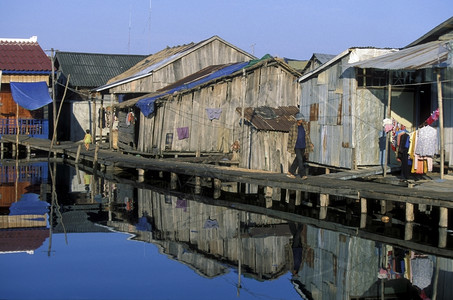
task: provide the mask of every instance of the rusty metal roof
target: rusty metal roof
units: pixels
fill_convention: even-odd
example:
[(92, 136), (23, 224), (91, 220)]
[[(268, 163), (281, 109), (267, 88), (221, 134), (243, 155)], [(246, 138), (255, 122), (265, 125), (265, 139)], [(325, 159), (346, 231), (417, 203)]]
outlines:
[(429, 68), (439, 65), (447, 61), (449, 51), (452, 41), (434, 41), (398, 51), (380, 56), (375, 58), (351, 64), (351, 66), (362, 68), (370, 68), (392, 70), (418, 69)]
[(27, 73), (36, 74), (49, 74), (51, 71), (51, 61), (36, 41), (26, 41), (4, 40), (0, 39), (0, 70), (2, 70), (4, 74), (29, 74)]
[[(258, 130), (278, 131), (285, 132), (289, 132), (289, 130), (295, 121), (294, 115), (299, 112), (299, 108), (295, 106), (283, 106), (275, 108), (264, 106), (260, 107), (248, 107), (244, 108), (244, 117), (252, 126)], [(237, 106), (236, 111), (240, 114), (242, 114), (242, 108)]]

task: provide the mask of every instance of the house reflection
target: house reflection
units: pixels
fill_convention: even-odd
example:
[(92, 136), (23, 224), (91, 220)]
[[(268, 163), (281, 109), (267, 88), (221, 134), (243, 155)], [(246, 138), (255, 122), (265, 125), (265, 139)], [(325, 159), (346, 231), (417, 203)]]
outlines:
[[(450, 299), (451, 291), (445, 286), (453, 277), (453, 261), (449, 258), (437, 257), (344, 233), (246, 211), (235, 209), (234, 205), (222, 206), (208, 204), (207, 200), (190, 194), (184, 199), (182, 194), (177, 196), (166, 193), (161, 190), (137, 189), (137, 196), (138, 215), (145, 216), (150, 229), (143, 231), (117, 220), (110, 220), (107, 224), (119, 230), (134, 233), (136, 239), (159, 245), (161, 252), (189, 266), (201, 275), (210, 278), (218, 276), (228, 271), (229, 266), (245, 276), (261, 280), (272, 280), (289, 272), (293, 273), (292, 281), (296, 290), (307, 299), (319, 299), (327, 295), (348, 299), (367, 297), (371, 299), (380, 299), (383, 295), (397, 297), (413, 294), (418, 297), (437, 294), (438, 299)], [(420, 269), (418, 258), (422, 260), (428, 268)]]
[[(169, 182), (137, 183), (114, 177), (110, 180), (96, 176), (90, 177), (89, 192), (86, 191), (84, 177), (90, 174), (73, 168), (69, 168), (58, 176), (59, 185), (66, 187), (57, 189), (59, 206), (51, 221), (53, 233), (88, 232), (108, 232), (113, 230), (133, 234), (133, 239), (156, 245), (162, 254), (189, 267), (202, 277), (214, 278), (233, 271), (238, 273), (238, 290), (241, 286), (240, 277), (246, 277), (261, 281), (273, 280), (285, 276), (290, 277), (294, 289), (305, 299), (333, 298), (338, 299), (376, 299), (406, 297), (413, 294), (413, 299), (428, 297), (440, 299), (453, 299), (450, 283), (453, 278), (453, 253), (449, 256), (447, 251), (437, 253), (434, 248), (430, 253), (422, 253), (420, 245), (415, 242), (378, 237), (368, 232), (369, 236), (360, 235), (358, 229), (330, 220), (320, 220), (315, 213), (313, 217), (302, 214), (271, 210), (236, 200), (219, 198), (169, 189)], [(18, 228), (6, 227), (4, 219), (0, 223), (1, 251), (31, 251), (38, 248), (50, 234), (45, 223), (37, 225), (30, 223), (38, 221), (29, 219)], [(5, 188), (19, 186), (7, 181), (2, 184), (2, 201), (8, 201), (8, 211), (2, 206), (2, 218), (8, 218), (13, 202), (4, 196), (12, 192)], [(29, 189), (43, 197), (50, 196), (48, 184), (37, 184), (41, 190), (38, 194), (35, 187), (24, 187), (22, 193), (30, 197)], [(26, 228), (31, 236), (10, 234)], [(29, 229), (40, 230), (42, 236)]]
[(31, 254), (42, 245), (49, 236), (49, 230), (47, 226), (49, 205), (46, 201), (40, 201), (41, 183), (47, 181), (47, 162), (27, 165), (10, 164), (0, 165), (0, 253), (10, 253), (25, 252)]

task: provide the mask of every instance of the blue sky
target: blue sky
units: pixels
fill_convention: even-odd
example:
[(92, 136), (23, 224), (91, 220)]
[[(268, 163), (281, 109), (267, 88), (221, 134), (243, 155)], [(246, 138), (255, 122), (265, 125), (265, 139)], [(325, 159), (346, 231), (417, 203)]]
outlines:
[(246, 51), (260, 57), (268, 53), (274, 56), (302, 59), (309, 59), (313, 53), (338, 54), (350, 47), (404, 47), (453, 15), (453, 5), (451, 0), (378, 0), (233, 0), (79, 0), (0, 0), (0, 38), (27, 38), (38, 35), (38, 42), (44, 50), (53, 49), (63, 51), (118, 54), (151, 54), (168, 47), (200, 41), (216, 35)]

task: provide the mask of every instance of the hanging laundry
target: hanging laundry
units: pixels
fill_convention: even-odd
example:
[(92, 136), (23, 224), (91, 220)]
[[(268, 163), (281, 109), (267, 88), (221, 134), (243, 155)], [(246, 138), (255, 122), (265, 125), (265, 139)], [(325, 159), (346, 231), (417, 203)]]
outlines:
[(181, 128), (177, 128), (178, 139), (180, 140), (184, 139), (189, 138), (189, 127), (179, 127)]
[(208, 218), (205, 222), (205, 223), (203, 227), (204, 229), (211, 228), (219, 228), (219, 225), (217, 220)]
[(130, 125), (135, 123), (135, 116), (133, 112), (129, 112), (126, 117), (126, 125), (129, 126), (130, 126)]
[(211, 121), (214, 119), (219, 119), (222, 112), (222, 108), (206, 108), (206, 110), (208, 117)]
[(434, 156), (438, 151), (438, 145), (437, 130), (430, 126), (426, 126), (418, 130), (417, 140), (417, 144), (415, 149), (415, 153), (420, 156)]
[(187, 200), (185, 199), (178, 198), (176, 202), (176, 208), (182, 208), (185, 213), (187, 210)]
[(430, 125), (439, 119), (439, 109), (436, 109), (426, 121), (425, 121), (427, 125)]
[(393, 123), (391, 119), (390, 119), (387, 118), (383, 120), (383, 124), (382, 124), (384, 128), (385, 133), (387, 133), (391, 131), (392, 131), (393, 127)]

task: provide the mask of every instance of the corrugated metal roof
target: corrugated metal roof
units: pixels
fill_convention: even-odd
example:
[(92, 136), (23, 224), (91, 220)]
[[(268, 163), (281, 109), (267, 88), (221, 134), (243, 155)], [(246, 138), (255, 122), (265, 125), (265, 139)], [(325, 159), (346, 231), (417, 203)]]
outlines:
[(429, 42), (439, 40), (440, 37), (453, 31), (453, 17), (450, 17), (450, 18), (440, 24), (421, 37), (416, 40), (405, 47), (406, 48), (412, 47), (420, 44)]
[(249, 56), (253, 59), (254, 57), (244, 51), (216, 36), (197, 43), (192, 43), (185, 45), (173, 47), (172, 48), (168, 47), (155, 54), (151, 55), (122, 74), (108, 81), (106, 85), (98, 87), (95, 91), (101, 91), (141, 78), (148, 76), (158, 69), (209, 43), (215, 40), (220, 41), (241, 52)]
[(428, 68), (438, 65), (447, 61), (449, 51), (448, 46), (452, 41), (435, 41), (404, 49), (397, 52), (387, 54), (371, 59), (351, 64), (350, 66), (362, 68), (370, 68), (392, 70), (419, 69)]
[[(295, 106), (283, 106), (275, 108), (265, 106), (261, 107), (248, 107), (244, 108), (244, 118), (254, 127), (258, 130), (278, 131), (285, 132), (289, 132), (289, 130), (295, 121), (294, 115), (301, 111)], [(242, 114), (242, 108), (237, 106), (236, 111), (240, 114)]]
[(0, 40), (0, 68), (3, 72), (3, 74), (14, 73), (20, 73), (25, 74), (29, 72), (34, 74), (38, 73), (49, 74), (51, 71), (51, 61), (47, 55), (44, 52), (37, 42), (6, 40)]
[(314, 53), (313, 56), (313, 58), (317, 59), (321, 64), (323, 64), (327, 62), (336, 56), (337, 55), (328, 54), (318, 53)]
[(105, 84), (110, 79), (124, 72), (145, 58), (145, 55), (133, 55), (111, 54), (87, 53), (65, 52), (56, 52), (56, 66), (67, 78), (70, 73), (70, 85), (76, 87), (86, 87), (90, 88), (99, 86)]
[(224, 65), (210, 66), (203, 69), (176, 82), (152, 93), (133, 99), (125, 101), (115, 105), (115, 107), (120, 108), (128, 107), (133, 105), (142, 99), (155, 97), (161, 95), (166, 95), (166, 92), (176, 88), (181, 87), (190, 83), (200, 80), (213, 73), (221, 69), (222, 69), (231, 64), (226, 64)]

